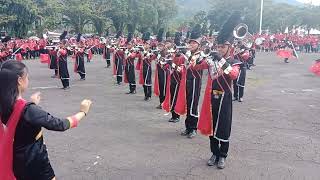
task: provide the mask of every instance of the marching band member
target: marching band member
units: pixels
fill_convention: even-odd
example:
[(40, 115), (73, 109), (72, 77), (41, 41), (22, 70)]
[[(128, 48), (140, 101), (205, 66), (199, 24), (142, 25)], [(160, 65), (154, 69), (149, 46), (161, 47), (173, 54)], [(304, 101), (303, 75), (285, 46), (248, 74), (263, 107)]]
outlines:
[(116, 80), (118, 85), (120, 85), (122, 83), (123, 73), (123, 68), (125, 57), (125, 53), (123, 49), (120, 49), (125, 47), (120, 47), (120, 48), (115, 50), (115, 53), (113, 57), (114, 61), (113, 66), (113, 75), (116, 76)]
[(58, 60), (57, 55), (57, 48), (56, 50), (53, 46), (53, 48), (49, 48), (48, 51), (49, 56), (50, 60), (49, 68), (54, 70), (54, 75), (50, 77), (54, 78), (58, 77), (58, 63), (57, 58)]
[(136, 87), (135, 70), (134, 61), (136, 57), (136, 53), (134, 51), (132, 47), (133, 47), (131, 43), (132, 42), (128, 42), (127, 46), (128, 48), (126, 52), (127, 55), (125, 61), (125, 74), (124, 81), (125, 83), (129, 83), (129, 92), (125, 94), (135, 94), (136, 92)]
[(231, 132), (232, 116), (232, 80), (236, 79), (239, 73), (239, 66), (240, 62), (232, 57), (231, 56), (232, 46), (234, 39), (232, 34), (233, 30), (240, 21), (240, 12), (234, 12), (223, 26), (217, 38), (218, 48), (218, 52), (211, 53), (212, 61), (207, 60), (198, 65), (194, 65), (194, 69), (203, 69), (208, 68), (209, 72), (209, 76), (199, 119), (198, 130), (204, 135), (209, 136), (212, 155), (208, 162), (208, 166), (217, 165), (218, 169), (223, 169), (225, 166), (225, 161), (228, 154), (229, 146), (229, 140)]
[[(201, 90), (202, 74), (203, 74), (202, 70), (195, 70), (190, 65), (187, 69), (186, 80), (186, 104), (187, 108), (185, 113), (186, 113), (185, 125), (186, 129), (180, 134), (183, 136), (187, 136), (188, 138), (192, 138), (196, 136), (197, 132), (198, 117), (199, 117), (198, 109), (198, 105), (200, 97)], [(205, 56), (201, 50), (200, 52), (201, 34), (201, 33), (194, 30), (192, 30), (189, 42), (189, 48), (188, 46), (189, 51), (187, 56), (189, 56), (188, 62), (197, 64), (201, 63)]]
[(284, 41), (283, 40), (279, 46), (279, 50), (276, 53), (278, 57), (284, 58), (284, 62), (287, 63), (289, 63), (289, 59), (294, 58), (298, 58), (298, 55), (296, 51), (294, 46), (291, 41), (285, 40)]
[(8, 60), (10, 56), (10, 52), (5, 48), (3, 48), (0, 52), (0, 66), (2, 62), (3, 63)]
[(66, 42), (64, 41), (62, 41), (59, 46), (58, 53), (57, 51), (58, 61), (58, 70), (59, 76), (61, 80), (63, 87), (64, 91), (65, 90), (70, 88), (69, 84), (69, 80), (70, 78), (68, 70), (67, 59), (68, 53), (66, 48), (65, 45)]
[(172, 58), (171, 66), (170, 70), (171, 72), (168, 78), (166, 88), (166, 96), (164, 101), (162, 105), (163, 109), (167, 112), (171, 112), (172, 116), (169, 120), (169, 122), (171, 122), (176, 123), (180, 121), (180, 116), (175, 110), (180, 89), (180, 85), (182, 81), (183, 76), (184, 78), (183, 73), (185, 73), (185, 62), (186, 60), (184, 56), (180, 53), (175, 53), (174, 54), (175, 50), (170, 48), (169, 53), (172, 53), (170, 58)]
[(243, 45), (241, 45), (240, 48), (239, 52), (235, 55), (237, 59), (241, 61), (241, 64), (239, 65), (240, 69), (239, 69), (240, 71), (238, 76), (237, 79), (233, 81), (234, 99), (232, 100), (242, 102), (243, 100), (244, 91), (246, 78), (246, 74), (247, 62), (250, 58), (250, 53), (248, 49)]
[(144, 100), (147, 101), (151, 99), (152, 89), (152, 61), (156, 59), (157, 58), (157, 54), (151, 52), (149, 45), (146, 45), (145, 47), (145, 51), (144, 55), (142, 59), (142, 70), (141, 68), (142, 73), (140, 76), (140, 78), (139, 83), (144, 85), (143, 86), (145, 96)]
[(83, 41), (80, 41), (79, 44), (79, 48), (75, 49), (75, 58), (76, 56), (75, 65), (75, 72), (79, 74), (80, 76), (80, 80), (85, 80), (86, 74), (85, 67), (84, 63), (85, 65), (85, 60), (84, 56), (85, 54), (84, 49), (84, 45)]
[(111, 56), (112, 50), (110, 45), (108, 45), (104, 44), (103, 54), (103, 58), (106, 59), (106, 68), (109, 68), (111, 65)]
[(158, 109), (162, 109), (162, 103), (164, 102), (166, 95), (166, 87), (168, 76), (170, 73), (169, 69), (170, 67), (168, 63), (166, 63), (166, 59), (168, 59), (168, 48), (170, 48), (171, 44), (171, 42), (166, 42), (166, 44), (161, 43), (160, 42), (158, 46), (159, 50), (159, 54), (157, 57), (156, 70), (155, 74), (154, 87), (154, 92), (155, 96), (159, 96), (159, 102), (160, 102), (159, 106), (155, 107)]

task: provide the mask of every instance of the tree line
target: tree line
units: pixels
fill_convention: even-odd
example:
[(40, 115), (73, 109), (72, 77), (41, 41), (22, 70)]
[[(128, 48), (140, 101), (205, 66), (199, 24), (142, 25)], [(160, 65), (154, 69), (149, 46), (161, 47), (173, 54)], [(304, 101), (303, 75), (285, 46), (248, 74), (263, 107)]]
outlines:
[[(178, 31), (182, 29), (189, 29), (196, 27), (201, 29), (202, 34), (209, 34), (214, 31), (218, 31), (229, 15), (234, 10), (238, 10), (242, 12), (243, 20), (249, 27), (251, 32), (257, 32), (259, 29), (260, 5), (260, 1), (256, 0), (230, 0), (226, 1), (212, 0), (207, 0), (209, 10), (197, 11), (193, 17), (183, 17), (175, 18), (179, 12), (179, 7), (183, 6), (183, 1), (169, 0), (0, 0), (0, 29), (8, 31), (10, 35), (15, 36), (23, 37), (31, 35), (40, 35), (46, 30), (62, 30), (67, 29), (72, 32), (77, 33), (92, 33), (100, 35), (105, 35), (109, 32), (116, 32), (121, 31), (126, 32), (139, 33), (150, 32), (156, 34), (159, 30), (172, 31)], [(320, 23), (320, 7), (304, 5), (305, 6), (296, 6), (283, 3), (277, 3), (272, 0), (264, 0), (263, 29), (267, 29), (272, 32), (283, 31), (287, 27), (302, 26), (307, 29), (319, 27)], [(195, 0), (195, 6), (197, 5)]]

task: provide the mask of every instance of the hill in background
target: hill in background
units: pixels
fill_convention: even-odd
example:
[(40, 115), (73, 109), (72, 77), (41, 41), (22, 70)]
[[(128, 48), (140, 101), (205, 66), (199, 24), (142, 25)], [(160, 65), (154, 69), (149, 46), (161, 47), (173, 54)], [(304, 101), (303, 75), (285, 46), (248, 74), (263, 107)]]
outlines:
[[(176, 4), (178, 5), (178, 13), (177, 17), (178, 19), (183, 18), (193, 17), (193, 15), (202, 10), (206, 11), (210, 10), (211, 6), (211, 5), (209, 2), (209, 0), (176, 0)], [(274, 0), (274, 2), (279, 3), (286, 3), (299, 6), (299, 5), (303, 5), (303, 3), (299, 2), (296, 0)], [(260, 0), (256, 0), (258, 1)]]

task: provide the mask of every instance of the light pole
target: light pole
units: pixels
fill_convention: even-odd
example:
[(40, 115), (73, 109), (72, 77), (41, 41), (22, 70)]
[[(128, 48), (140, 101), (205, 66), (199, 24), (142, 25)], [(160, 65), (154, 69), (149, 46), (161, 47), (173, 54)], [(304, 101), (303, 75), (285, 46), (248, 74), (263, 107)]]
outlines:
[(262, 27), (263, 13), (263, 8), (264, 0), (261, 0), (260, 16), (260, 21), (259, 32), (260, 36), (262, 32)]

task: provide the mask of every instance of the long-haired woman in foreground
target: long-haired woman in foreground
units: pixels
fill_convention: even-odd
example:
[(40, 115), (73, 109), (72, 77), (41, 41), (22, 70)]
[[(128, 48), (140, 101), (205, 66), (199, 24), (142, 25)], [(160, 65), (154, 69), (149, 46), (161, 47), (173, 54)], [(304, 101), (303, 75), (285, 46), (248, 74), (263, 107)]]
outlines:
[(80, 120), (86, 116), (90, 108), (92, 102), (89, 100), (83, 100), (81, 103), (79, 112), (69, 117), (62, 119), (53, 116), (43, 110), (38, 105), (40, 101), (40, 93), (36, 93), (31, 96), (31, 102), (26, 102), (23, 98), (23, 94), (27, 88), (29, 83), (27, 67), (23, 63), (16, 61), (6, 61), (0, 69), (0, 127), (0, 179), (5, 180), (21, 179), (26, 180), (50, 180), (55, 179), (55, 175), (49, 161), (46, 147), (43, 142), (42, 127), (55, 131), (64, 131), (77, 126)]

